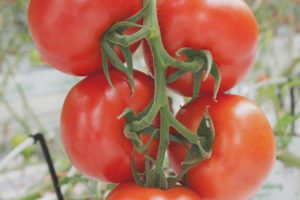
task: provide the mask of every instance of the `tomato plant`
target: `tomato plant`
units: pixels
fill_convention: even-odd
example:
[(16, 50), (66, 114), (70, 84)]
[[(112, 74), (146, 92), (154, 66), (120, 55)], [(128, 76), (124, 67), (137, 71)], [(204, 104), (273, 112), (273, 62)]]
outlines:
[[(176, 53), (179, 49), (188, 47), (197, 50), (210, 50), (214, 61), (219, 68), (221, 74), (222, 80), (220, 88), (220, 92), (227, 91), (237, 84), (246, 74), (249, 70), (254, 60), (256, 54), (258, 35), (258, 30), (255, 18), (247, 4), (242, 0), (224, 0), (220, 1), (200, 0), (159, 0), (157, 4), (159, 24), (163, 43), (166, 50), (171, 56), (176, 57)], [(193, 80), (192, 73), (188, 72), (168, 86), (175, 91), (185, 96), (192, 96), (193, 92)], [(151, 51), (148, 44), (144, 40), (144, 54), (146, 62), (153, 73), (153, 59)], [(214, 86), (214, 79), (210, 76), (206, 81), (202, 83), (200, 93), (212, 93)], [(167, 71), (167, 77), (178, 70), (170, 66)]]
[(142, 187), (133, 182), (128, 182), (130, 183), (124, 183), (119, 185), (112, 190), (106, 199), (107, 200), (161, 200), (200, 200), (199, 196), (196, 193), (189, 189), (185, 187), (181, 186), (176, 186), (168, 190), (163, 190), (155, 188), (150, 188)]
[[(72, 163), (83, 173), (91, 177), (106, 181), (119, 183), (125, 181), (132, 180), (131, 166), (133, 146), (130, 140), (125, 137), (124, 132), (126, 121), (125, 117), (118, 119), (127, 107), (131, 108), (137, 113), (141, 112), (151, 101), (153, 94), (153, 82), (148, 76), (136, 70), (134, 74), (135, 88), (135, 92), (133, 96), (126, 76), (120, 72), (115, 70), (110, 72), (112, 82), (115, 87), (115, 91), (111, 88), (106, 79), (105, 75), (101, 73), (90, 76), (79, 83), (71, 90), (66, 98), (61, 115), (61, 135), (64, 147)], [(144, 167), (144, 154), (136, 154), (135, 163), (139, 171), (143, 171)], [(157, 152), (157, 141), (154, 139), (149, 148), (149, 153), (151, 157), (155, 157)], [(149, 137), (143, 136), (142, 140), (146, 143)]]
[[(141, 9), (142, 5), (142, 0), (105, 0), (95, 1), (89, 0), (79, 1), (73, 0), (69, 1), (53, 0), (31, 0), (28, 15), (29, 28), (34, 42), (42, 57), (51, 65), (64, 72), (76, 75), (88, 75), (101, 70), (101, 54), (99, 45), (101, 37), (108, 28), (117, 21), (121, 21), (133, 15)], [(138, 42), (132, 46), (132, 51), (138, 47)], [(128, 35), (136, 30), (136, 28), (128, 30)], [(119, 50), (117, 54), (121, 55)]]
[[(41, 55), (52, 65), (62, 71), (77, 75), (90, 75), (71, 89), (65, 101), (61, 117), (61, 134), (64, 147), (72, 163), (85, 175), (108, 182), (121, 183), (108, 195), (107, 200), (163, 199), (178, 200), (182, 199), (243, 200), (250, 198), (261, 187), (264, 180), (271, 170), (275, 155), (274, 139), (272, 130), (265, 116), (254, 103), (240, 96), (222, 94), (216, 99), (217, 93), (227, 91), (239, 82), (249, 70), (256, 54), (258, 35), (256, 20), (250, 9), (243, 0), (135, 0), (131, 1), (125, 0), (110, 1), (106, 0), (90, 1), (32, 0), (29, 9), (29, 23), (34, 41)], [(154, 75), (154, 80), (142, 73), (133, 70), (133, 60), (130, 47), (144, 39), (144, 53), (146, 61)], [(167, 93), (167, 85), (184, 96), (193, 96), (191, 102), (180, 110), (176, 117), (172, 114)], [(169, 142), (169, 155), (172, 166), (178, 174), (173, 177), (167, 177), (164, 168), (165, 156)], [(193, 190), (177, 185), (181, 179)], [(115, 51), (122, 52), (123, 57), (118, 57)], [(159, 126), (156, 118), (160, 113)], [(168, 134), (172, 130), (178, 134)], [(127, 65), (122, 64), (125, 59)], [(112, 65), (109, 69), (109, 60)]]
[[(204, 199), (241, 200), (250, 199), (262, 186), (263, 182), (272, 168), (275, 157), (275, 145), (273, 133), (270, 125), (264, 114), (254, 103), (243, 97), (235, 95), (224, 95), (219, 97), (216, 103), (210, 96), (204, 96), (185, 106), (178, 112), (176, 118), (193, 132), (197, 132), (197, 128), (203, 117), (205, 107), (209, 106), (209, 112), (215, 128), (215, 140), (213, 146), (213, 152), (211, 158), (199, 163), (187, 173), (187, 184)], [(169, 149), (169, 157), (173, 168), (177, 172), (181, 172), (181, 164), (184, 160), (186, 152), (185, 148), (179, 144), (171, 142)]]

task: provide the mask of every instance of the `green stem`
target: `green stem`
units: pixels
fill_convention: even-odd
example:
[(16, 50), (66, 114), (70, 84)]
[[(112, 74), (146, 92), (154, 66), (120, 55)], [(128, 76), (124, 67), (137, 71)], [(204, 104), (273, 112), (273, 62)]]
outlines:
[(177, 120), (176, 120), (171, 112), (168, 112), (167, 115), (168, 118), (172, 127), (173, 127), (183, 136), (191, 143), (194, 144), (198, 144), (198, 139), (197, 135), (193, 133)]
[(140, 40), (145, 37), (149, 34), (150, 30), (146, 28), (142, 28), (142, 29), (135, 33), (131, 35), (127, 36), (122, 35), (116, 32), (114, 32), (106, 36), (107, 40), (108, 40), (113, 43), (116, 44), (126, 47)]
[[(169, 140), (169, 123), (168, 118), (164, 117), (161, 117), (160, 136), (159, 150), (157, 158), (155, 165), (155, 177), (159, 177), (156, 179), (156, 183), (159, 188), (167, 189), (168, 187), (167, 180), (164, 174), (163, 167), (165, 156), (166, 153)], [(166, 105), (162, 107), (161, 111), (161, 115), (164, 116), (166, 115), (169, 109), (169, 105), (168, 104), (164, 104)]]
[[(133, 122), (131, 125), (133, 131), (139, 131), (151, 125), (152, 122), (158, 113), (160, 109), (164, 103), (169, 102), (166, 93), (166, 83), (165, 76), (167, 64), (162, 56), (160, 52), (164, 48), (161, 40), (160, 33), (157, 20), (155, 15), (145, 15), (145, 20), (146, 26), (153, 26), (150, 33), (146, 39), (148, 40), (149, 44), (152, 49), (153, 53), (155, 68), (155, 90), (153, 103), (151, 108), (149, 112), (145, 116), (142, 120)], [(156, 13), (156, 1), (151, 1), (149, 8), (153, 9), (155, 10), (149, 13)], [(147, 0), (144, 0), (144, 4)]]
[[(123, 29), (123, 28), (131, 26), (132, 22), (126, 21), (118, 23), (111, 28), (102, 39), (103, 44), (107, 42), (113, 45), (124, 46), (126, 47), (142, 38), (146, 39), (152, 51), (155, 71), (155, 75), (154, 79), (155, 83), (155, 89), (152, 104), (143, 111), (142, 118), (133, 118), (133, 120), (129, 120), (124, 131), (126, 133), (132, 133), (133, 135), (138, 137), (140, 132), (150, 127), (153, 121), (160, 111), (160, 119), (159, 148), (154, 170), (150, 169), (147, 163), (151, 159), (147, 157), (146, 162), (146, 184), (148, 186), (147, 182), (152, 184), (152, 176), (154, 179), (154, 184), (150, 186), (167, 189), (168, 187), (168, 181), (163, 170), (163, 166), (166, 152), (169, 141), (169, 129), (171, 125), (190, 143), (198, 149), (200, 153), (205, 152), (201, 142), (206, 142), (206, 137), (198, 137), (198, 135), (193, 133), (178, 121), (174, 117), (170, 109), (166, 87), (166, 73), (167, 67), (171, 65), (176, 67), (181, 70), (196, 72), (202, 69), (203, 65), (199, 61), (183, 62), (178, 60), (170, 56), (164, 48), (161, 36), (157, 15), (156, 0), (143, 0), (144, 9), (143, 7), (144, 26), (137, 32), (130, 36), (120, 35), (119, 28)], [(133, 161), (133, 174), (137, 182), (142, 185), (144, 181), (139, 177)], [(116, 56), (112, 56), (112, 52), (106, 51), (109, 49), (103, 49), (111, 60), (117, 60)], [(139, 138), (131, 137), (134, 145)], [(186, 165), (190, 165), (188, 162)], [(178, 180), (180, 177), (175, 180)]]
[(167, 61), (169, 65), (174, 66), (176, 66), (178, 69), (191, 71), (194, 72), (199, 71), (201, 67), (198, 63), (194, 61), (190, 62), (183, 62), (172, 57), (167, 53), (165, 51), (163, 55), (166, 61)]

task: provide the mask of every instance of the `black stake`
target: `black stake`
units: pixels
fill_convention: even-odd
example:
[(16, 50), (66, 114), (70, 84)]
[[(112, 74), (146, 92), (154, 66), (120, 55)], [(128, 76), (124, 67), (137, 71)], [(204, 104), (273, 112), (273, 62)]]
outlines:
[(64, 199), (60, 189), (58, 178), (56, 174), (52, 159), (51, 158), (46, 142), (44, 138), (43, 134), (40, 133), (30, 136), (33, 137), (35, 141), (35, 143), (38, 142), (40, 143), (43, 153), (47, 163), (52, 180), (53, 184), (58, 200), (62, 200)]

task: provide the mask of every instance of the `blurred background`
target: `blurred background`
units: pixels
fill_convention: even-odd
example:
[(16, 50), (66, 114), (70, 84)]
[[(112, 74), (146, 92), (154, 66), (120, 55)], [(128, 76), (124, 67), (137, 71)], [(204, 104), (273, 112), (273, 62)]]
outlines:
[[(44, 133), (61, 182), (65, 199), (103, 199), (103, 195), (114, 186), (90, 180), (79, 174), (71, 165), (63, 150), (60, 139), (59, 126), (59, 118), (64, 99), (71, 87), (81, 79), (67, 75), (53, 69), (43, 60), (32, 44), (27, 25), (27, 11), (29, 0), (0, 0), (0, 161), (19, 144), (26, 140), (29, 135), (39, 132)], [(252, 70), (248, 75), (246, 79), (230, 92), (240, 94), (253, 100), (263, 109), (271, 123), (276, 136), (277, 148), (277, 160), (271, 175), (262, 189), (253, 200), (300, 200), (300, 69), (300, 0), (246, 0), (258, 19), (260, 34), (259, 49), (256, 61)], [(39, 144), (29, 147), (19, 155), (0, 172), (0, 199), (55, 199), (54, 193), (49, 173)], [(135, 54), (135, 65), (142, 70), (146, 70), (140, 51)], [(179, 97), (172, 95), (177, 108), (185, 101)]]

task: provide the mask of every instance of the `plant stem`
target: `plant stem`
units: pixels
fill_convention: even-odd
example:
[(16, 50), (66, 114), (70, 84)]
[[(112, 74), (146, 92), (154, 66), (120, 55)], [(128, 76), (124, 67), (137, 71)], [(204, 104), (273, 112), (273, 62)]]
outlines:
[[(202, 152), (194, 157), (201, 158), (203, 154), (206, 159), (208, 157), (201, 142), (206, 142), (206, 138), (193, 133), (178, 121), (174, 117), (169, 104), (166, 87), (166, 73), (167, 67), (171, 65), (182, 71), (191, 72), (197, 72), (201, 70), (204, 62), (199, 62), (199, 59), (203, 59), (197, 51), (197, 55), (200, 57), (193, 56), (192, 59), (187, 60), (191, 62), (183, 62), (170, 56), (165, 49), (163, 44), (158, 21), (157, 14), (156, 0), (143, 0), (144, 7), (140, 13), (133, 17), (135, 20), (142, 16), (144, 21), (141, 30), (130, 36), (121, 35), (119, 31), (134, 25), (130, 19), (117, 23), (110, 28), (102, 39), (102, 47), (110, 43), (113, 45), (128, 47), (129, 45), (138, 40), (143, 39), (147, 40), (152, 52), (155, 72), (154, 80), (155, 86), (152, 104), (144, 110), (141, 118), (136, 118), (134, 121), (130, 120), (125, 127), (124, 134), (129, 132), (136, 134), (150, 127), (153, 121), (160, 111), (160, 119), (159, 148), (157, 157), (155, 163), (155, 168), (151, 169), (147, 164), (150, 158), (146, 158), (146, 171), (144, 174), (144, 180), (139, 179), (137, 170), (134, 167), (134, 160), (133, 163), (133, 173), (137, 182), (142, 185), (145, 184), (148, 186), (157, 187), (163, 189), (167, 189), (172, 185), (166, 177), (163, 170), (163, 166), (169, 140), (169, 129), (171, 125), (190, 143), (195, 145), (198, 150), (193, 153)], [(107, 56), (112, 60), (116, 60), (119, 59), (111, 54)], [(132, 137), (133, 144), (135, 144), (136, 138)]]
[[(169, 123), (168, 118), (164, 117), (161, 117), (160, 136), (159, 150), (157, 158), (155, 165), (155, 176), (160, 178), (157, 179), (156, 182), (158, 184), (159, 188), (167, 189), (168, 185), (167, 186), (166, 180), (163, 169), (163, 165), (167, 148), (168, 144), (169, 132)], [(169, 108), (168, 104), (164, 104), (166, 105), (162, 107), (161, 111), (161, 115), (163, 116), (168, 112)]]

